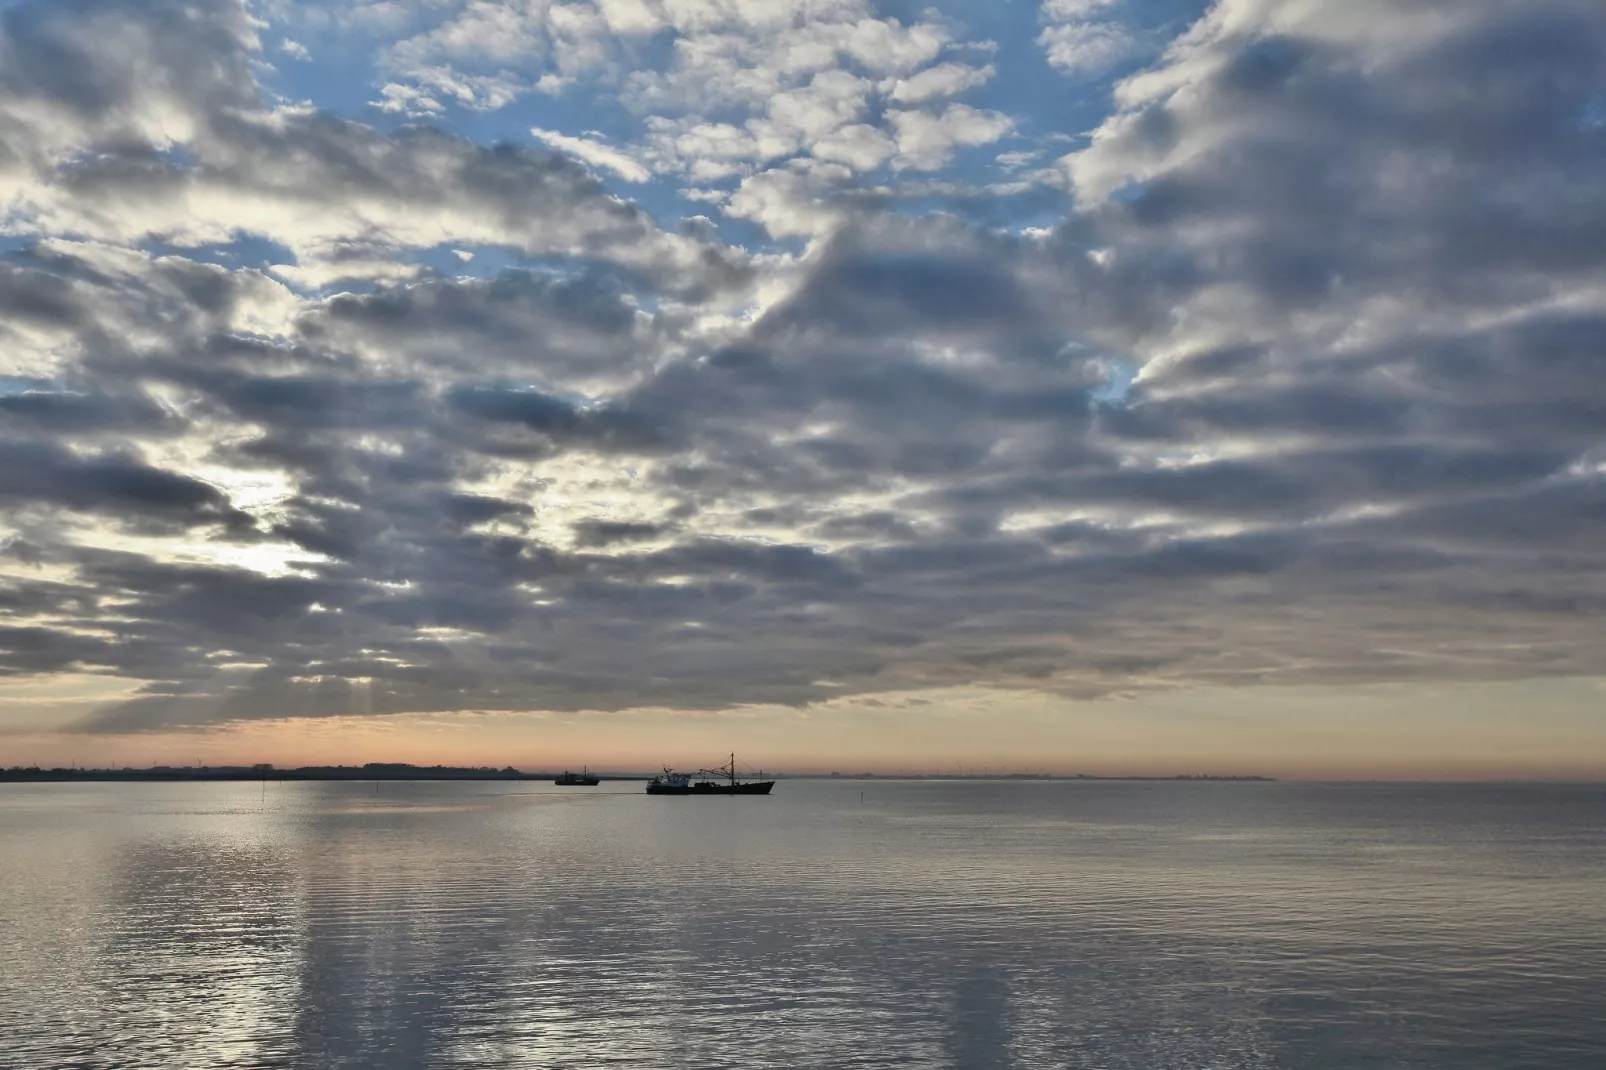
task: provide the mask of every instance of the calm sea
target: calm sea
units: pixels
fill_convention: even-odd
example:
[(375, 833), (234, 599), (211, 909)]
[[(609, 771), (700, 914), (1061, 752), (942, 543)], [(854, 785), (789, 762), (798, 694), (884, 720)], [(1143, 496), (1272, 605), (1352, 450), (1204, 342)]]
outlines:
[(1577, 786), (1429, 786), (1268, 783), (780, 782), (771, 798), (647, 798), (636, 783), (581, 790), (512, 783), (0, 785), (0, 1067), (748, 1067), (1293, 1068), (1606, 1068), (1606, 788)]

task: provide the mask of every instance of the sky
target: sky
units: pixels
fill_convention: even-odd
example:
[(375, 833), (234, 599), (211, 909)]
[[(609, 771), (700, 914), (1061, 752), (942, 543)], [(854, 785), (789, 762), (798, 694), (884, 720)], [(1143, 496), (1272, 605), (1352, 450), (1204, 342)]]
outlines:
[(730, 750), (770, 768), (1437, 777), (1606, 777), (1606, 25), (1597, 0), (1042, 0), (9, 0), (0, 19), (0, 764), (370, 761), (647, 768), (708, 762)]

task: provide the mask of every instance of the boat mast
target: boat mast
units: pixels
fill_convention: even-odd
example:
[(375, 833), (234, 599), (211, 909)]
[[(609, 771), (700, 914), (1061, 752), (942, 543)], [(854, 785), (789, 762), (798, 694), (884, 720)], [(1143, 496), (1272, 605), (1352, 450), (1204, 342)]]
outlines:
[(736, 780), (736, 768), (734, 758), (734, 754), (733, 751), (730, 755), (730, 781), (732, 786), (734, 787)]

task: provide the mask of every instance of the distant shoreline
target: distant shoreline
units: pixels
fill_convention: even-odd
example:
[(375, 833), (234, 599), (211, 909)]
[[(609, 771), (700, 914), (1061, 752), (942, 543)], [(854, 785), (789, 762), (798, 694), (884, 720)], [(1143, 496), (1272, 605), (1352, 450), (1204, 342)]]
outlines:
[[(362, 766), (321, 766), (280, 769), (269, 766), (171, 767), (100, 769), (18, 767), (0, 770), (0, 783), (83, 782), (319, 781), (553, 781), (560, 771), (528, 772), (512, 768), (413, 766), (396, 763), (374, 763)], [(1156, 781), (1273, 782), (1278, 778), (1254, 775), (1224, 775), (1118, 776), (1083, 774), (820, 774), (776, 774), (765, 775), (788, 780), (888, 781), (948, 780), (1029, 782), (1090, 781)], [(645, 781), (652, 778), (648, 773), (595, 774), (603, 781)]]
[[(124, 781), (177, 782), (212, 781), (493, 781), (552, 781), (560, 772), (527, 772), (511, 769), (484, 769), (453, 767), (370, 768), (337, 766), (287, 769), (242, 767), (178, 767), (135, 769), (0, 769), (0, 782), (95, 782)], [(646, 775), (608, 775), (605, 780), (648, 780)]]

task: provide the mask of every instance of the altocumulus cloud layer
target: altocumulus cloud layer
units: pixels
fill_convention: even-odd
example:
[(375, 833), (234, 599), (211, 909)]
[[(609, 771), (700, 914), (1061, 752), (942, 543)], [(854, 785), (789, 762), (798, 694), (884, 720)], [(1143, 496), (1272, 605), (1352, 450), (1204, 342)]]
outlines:
[(967, 684), (1092, 696), (1154, 688), (1606, 673), (1606, 182), (1606, 22), (1595, 0), (1222, 1), (1205, 11), (1061, 0), (1005, 17), (956, 3), (922, 13), (855, 0), (424, 3), (54, 0), (0, 9), (0, 516), (4, 536), (0, 672), (124, 677), (141, 689), (90, 722), (106, 732), (354, 712), (730, 707)]

